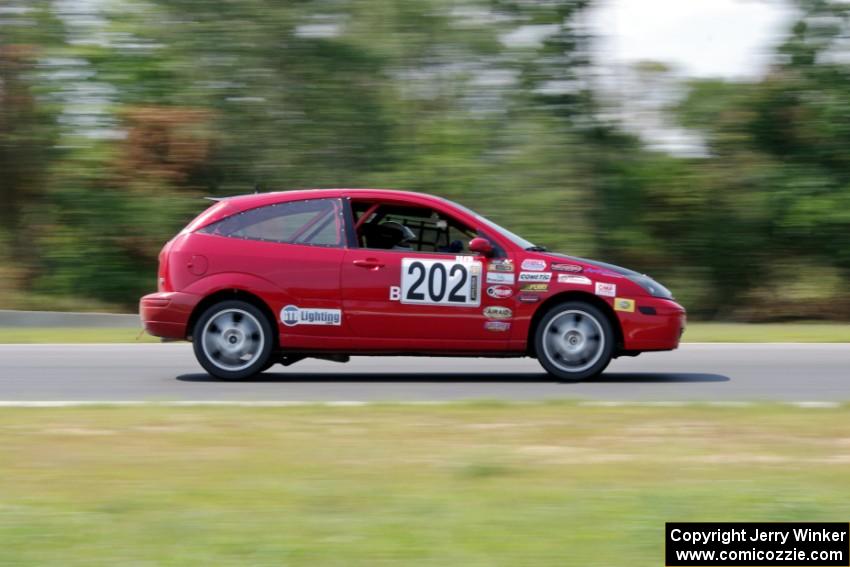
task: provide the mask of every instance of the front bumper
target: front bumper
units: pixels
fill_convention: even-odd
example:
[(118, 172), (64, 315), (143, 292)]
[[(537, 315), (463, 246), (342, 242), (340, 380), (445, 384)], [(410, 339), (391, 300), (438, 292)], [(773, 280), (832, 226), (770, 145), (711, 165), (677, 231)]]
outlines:
[(624, 341), (623, 350), (630, 351), (649, 351), (672, 350), (677, 348), (686, 326), (686, 311), (682, 306), (672, 300), (650, 297), (642, 297), (635, 300), (637, 307), (634, 312), (616, 311), (620, 319)]
[(188, 322), (193, 310), (201, 298), (195, 295), (178, 292), (160, 292), (147, 295), (141, 298), (139, 306), (140, 316), (145, 329), (150, 335), (170, 339), (184, 339), (189, 335)]

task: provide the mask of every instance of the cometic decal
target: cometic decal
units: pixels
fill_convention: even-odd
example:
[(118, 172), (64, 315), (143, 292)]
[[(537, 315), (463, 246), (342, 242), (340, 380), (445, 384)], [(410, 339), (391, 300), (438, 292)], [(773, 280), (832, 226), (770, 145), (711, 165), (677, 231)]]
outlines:
[(549, 282), (552, 276), (551, 272), (521, 272), (519, 275), (519, 282)]

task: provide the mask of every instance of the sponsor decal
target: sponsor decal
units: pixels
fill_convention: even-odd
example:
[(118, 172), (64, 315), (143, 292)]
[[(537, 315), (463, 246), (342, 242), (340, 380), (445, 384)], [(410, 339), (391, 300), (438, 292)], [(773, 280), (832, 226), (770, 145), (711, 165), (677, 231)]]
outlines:
[(514, 273), (506, 273), (489, 271), (486, 276), (486, 282), (489, 284), (506, 284), (510, 285), (514, 284), (515, 278)]
[(485, 308), (483, 312), (484, 316), (490, 319), (507, 319), (512, 317), (512, 310), (506, 307), (496, 306), (490, 306)]
[(547, 292), (549, 287), (548, 284), (534, 283), (530, 284), (521, 285), (520, 290), (522, 292)]
[(542, 271), (546, 269), (546, 261), (538, 259), (524, 259), (521, 265), (521, 270), (536, 271)]
[(633, 312), (635, 311), (635, 301), (630, 299), (620, 298), (614, 298), (614, 309), (618, 311)]
[(499, 321), (488, 321), (484, 323), (484, 328), (489, 331), (498, 332), (505, 332), (509, 330), (511, 325), (509, 322)]
[(471, 255), (459, 255), (455, 257), (455, 261), (459, 263), (472, 263), (475, 259), (475, 257)]
[(550, 267), (553, 271), (569, 272), (574, 273), (579, 273), (583, 271), (583, 267), (579, 265), (563, 263), (552, 263)]
[(602, 275), (613, 278), (622, 278), (622, 275), (608, 270), (595, 268), (590, 267), (584, 270), (585, 273), (590, 273)]
[(616, 284), (605, 283), (601, 282), (596, 282), (595, 287), (595, 292), (597, 295), (609, 297), (616, 297)]
[(558, 283), (562, 283), (578, 285), (592, 285), (592, 281), (588, 278), (584, 276), (578, 275), (562, 274), (558, 274)]
[(517, 298), (519, 302), (526, 303), (535, 303), (541, 300), (541, 296), (534, 294), (520, 294)]
[(489, 271), (506, 272), (514, 272), (514, 265), (512, 260), (508, 259), (500, 259), (498, 260), (493, 260), (489, 265)]
[(448, 306), (478, 306), (480, 302), (480, 282), (481, 263), (476, 261), (470, 262), (457, 262), (450, 260), (434, 260), (414, 258), (403, 258), (401, 266), (400, 302), (407, 304), (424, 304)]
[(334, 309), (301, 308), (294, 305), (287, 305), (281, 310), (280, 315), (281, 321), (285, 326), (308, 325), (328, 325), (339, 326), (341, 323), (341, 310)]
[(401, 295), (401, 288), (398, 286), (390, 286), (389, 291), (389, 297), (390, 301), (400, 301)]
[(513, 289), (507, 286), (501, 285), (495, 285), (487, 288), (487, 295), (493, 298), (499, 299), (510, 298), (513, 294)]
[(551, 280), (552, 272), (521, 272), (519, 275), (519, 282), (548, 282)]

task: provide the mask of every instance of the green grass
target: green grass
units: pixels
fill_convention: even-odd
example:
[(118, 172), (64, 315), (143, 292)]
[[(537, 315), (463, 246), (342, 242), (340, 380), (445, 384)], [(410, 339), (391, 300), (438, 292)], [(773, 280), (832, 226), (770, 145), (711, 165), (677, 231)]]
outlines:
[(46, 311), (86, 312), (99, 313), (127, 313), (127, 306), (90, 299), (82, 298), (77, 295), (72, 297), (58, 296), (50, 294), (44, 294), (3, 287), (3, 283), (9, 285), (9, 273), (4, 274), (0, 266), (0, 278), (6, 277), (5, 281), (0, 279), (0, 309), (21, 310)]
[[(850, 324), (825, 323), (750, 324), (732, 323), (690, 323), (683, 338), (683, 342), (850, 342)], [(140, 329), (132, 328), (0, 328), (0, 343), (118, 343), (155, 342), (159, 340), (146, 334), (139, 335)]]
[(747, 343), (770, 342), (850, 342), (850, 323), (813, 323), (746, 324), (742, 323), (689, 323), (683, 338), (683, 342), (738, 342)]
[(58, 343), (130, 343), (143, 342), (147, 343), (158, 342), (159, 339), (142, 332), (142, 328), (66, 328), (58, 327), (54, 328), (0, 327), (0, 344)]
[(850, 446), (850, 408), (798, 409), (768, 405), (744, 408), (694, 407), (672, 408), (623, 407), (601, 408), (566, 403), (482, 405), (258, 408), (165, 408), (3, 409), (0, 418), (0, 564), (50, 566), (131, 565), (448, 566), (662, 565), (664, 521), (836, 521), (850, 516)]

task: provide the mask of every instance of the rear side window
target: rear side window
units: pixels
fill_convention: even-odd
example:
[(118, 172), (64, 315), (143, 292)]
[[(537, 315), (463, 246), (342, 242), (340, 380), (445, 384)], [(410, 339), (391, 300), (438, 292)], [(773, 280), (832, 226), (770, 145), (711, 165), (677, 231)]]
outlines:
[(341, 247), (343, 243), (342, 225), (343, 221), (342, 206), (339, 199), (315, 199), (274, 204), (249, 210), (231, 216), (203, 228), (198, 232), (228, 237), (272, 242), (335, 247)]

